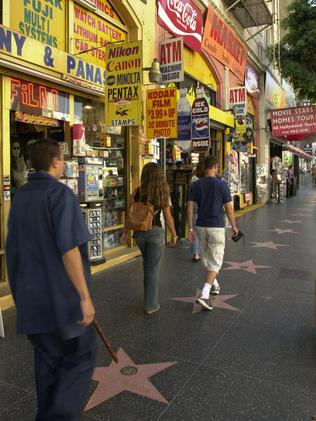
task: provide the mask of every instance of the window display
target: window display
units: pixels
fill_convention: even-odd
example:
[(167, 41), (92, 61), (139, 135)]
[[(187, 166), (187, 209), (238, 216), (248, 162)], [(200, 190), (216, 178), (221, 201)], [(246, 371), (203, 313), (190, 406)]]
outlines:
[(30, 164), (28, 155), (27, 153), (28, 143), (34, 140), (44, 138), (50, 138), (65, 143), (65, 126), (69, 124), (63, 121), (48, 119), (55, 122), (55, 126), (47, 126), (45, 121), (41, 121), (42, 117), (36, 115), (32, 115), (32, 124), (28, 120), (21, 122), (16, 117), (17, 112), (11, 111), (10, 114), (10, 133), (11, 155), (11, 192), (14, 196), (14, 192), (25, 184), (29, 173), (33, 171)]
[(108, 146), (102, 149), (102, 153), (104, 157), (104, 210), (103, 215), (104, 221), (104, 239), (103, 237), (104, 250), (119, 245), (119, 234), (125, 223), (126, 201), (126, 194), (127, 188), (126, 184), (125, 155), (125, 130), (122, 130), (122, 134), (108, 134), (107, 137)]
[(89, 99), (77, 96), (75, 96), (74, 99), (74, 123), (83, 125), (85, 129), (85, 138), (87, 145), (99, 147), (102, 146), (104, 137), (106, 136), (106, 129), (104, 121), (105, 119), (105, 108), (103, 102), (93, 101)]
[[(105, 128), (105, 110), (103, 102), (93, 101), (86, 98), (75, 96), (75, 124), (83, 125), (85, 141), (87, 147), (86, 154), (92, 157), (81, 158), (89, 161), (89, 166), (93, 165), (93, 159), (98, 165), (98, 173), (102, 161), (102, 175), (99, 173), (99, 181), (102, 185), (96, 186), (96, 173), (93, 178), (90, 171), (90, 179), (94, 181), (95, 188), (98, 190), (99, 200), (102, 204), (101, 208), (102, 214), (103, 249), (105, 252), (119, 245), (119, 234), (125, 223), (127, 189), (126, 154), (126, 129), (121, 127), (111, 128)], [(88, 176), (86, 165), (81, 177), (86, 180)], [(90, 193), (89, 201), (93, 200)], [(79, 193), (80, 191), (80, 176), (79, 178)], [(88, 199), (86, 193), (84, 198)], [(102, 199), (99, 193), (102, 192)]]

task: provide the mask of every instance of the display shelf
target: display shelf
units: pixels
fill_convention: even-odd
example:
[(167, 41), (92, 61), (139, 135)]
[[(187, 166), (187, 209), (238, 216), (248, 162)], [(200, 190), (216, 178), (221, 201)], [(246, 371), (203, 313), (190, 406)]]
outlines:
[(4, 255), (5, 254), (5, 250), (4, 249), (0, 249), (0, 255)]
[(124, 224), (116, 224), (118, 225), (107, 226), (103, 228), (103, 232), (107, 232), (116, 230), (124, 228)]
[(91, 149), (98, 150), (123, 150), (126, 148), (122, 147), (92, 147), (94, 146), (90, 147)]
[(115, 252), (126, 249), (128, 247), (125, 245), (113, 245), (115, 246), (105, 249), (104, 248), (103, 255), (105, 257), (109, 256), (108, 255), (113, 253), (114, 252)]

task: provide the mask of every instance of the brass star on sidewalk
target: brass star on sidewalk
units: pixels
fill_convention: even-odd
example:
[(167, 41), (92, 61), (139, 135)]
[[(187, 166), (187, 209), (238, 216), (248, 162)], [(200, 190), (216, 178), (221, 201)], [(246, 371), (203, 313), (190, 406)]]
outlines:
[[(219, 295), (217, 296), (211, 296), (211, 302), (213, 307), (216, 308), (220, 308), (239, 312), (240, 310), (226, 302), (226, 301), (231, 299), (237, 296), (238, 295)], [(196, 314), (202, 311), (203, 311), (203, 309), (201, 305), (197, 303), (196, 302), (197, 296), (198, 298), (201, 294), (201, 290), (197, 288), (195, 296), (170, 298), (173, 299), (171, 300), (188, 303), (192, 303), (193, 304), (192, 311), (192, 315)]]
[(281, 222), (291, 224), (299, 224), (303, 222), (300, 220), (293, 220), (287, 219), (285, 220), (281, 220)]
[(254, 264), (253, 260), (247, 260), (249, 261), (239, 262), (230, 262), (226, 261), (225, 263), (229, 264), (230, 266), (223, 269), (224, 270), (244, 270), (250, 273), (256, 274), (257, 272), (256, 270), (258, 269), (271, 268), (271, 266), (267, 266), (259, 265)]
[(274, 228), (273, 230), (269, 230), (267, 231), (275, 232), (279, 234), (288, 233), (298, 234), (298, 232), (293, 229), (288, 229)]
[(272, 241), (267, 241), (269, 242), (250, 242), (255, 245), (251, 246), (251, 247), (256, 248), (267, 248), (275, 250), (279, 249), (277, 248), (279, 247), (288, 247), (288, 245), (281, 244), (277, 244)]
[(92, 379), (99, 383), (95, 391), (86, 406), (85, 411), (90, 409), (108, 400), (124, 391), (128, 391), (166, 404), (169, 402), (164, 397), (150, 381), (150, 377), (176, 364), (176, 362), (170, 362), (151, 364), (136, 364), (121, 347), (117, 353), (119, 362), (117, 365), (113, 360), (108, 367), (99, 367), (95, 368)]

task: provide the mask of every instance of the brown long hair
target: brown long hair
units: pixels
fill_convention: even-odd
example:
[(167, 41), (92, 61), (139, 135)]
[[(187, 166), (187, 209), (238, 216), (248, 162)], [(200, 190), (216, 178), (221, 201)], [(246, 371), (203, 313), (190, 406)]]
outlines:
[(194, 172), (194, 174), (197, 178), (201, 178), (205, 176), (205, 166), (204, 159), (201, 159), (198, 164)]
[(151, 203), (155, 208), (164, 208), (169, 205), (170, 191), (168, 183), (167, 183), (163, 172), (161, 168), (155, 163), (147, 163), (143, 168), (141, 176), (141, 185), (140, 189), (141, 197), (147, 196), (147, 201)]

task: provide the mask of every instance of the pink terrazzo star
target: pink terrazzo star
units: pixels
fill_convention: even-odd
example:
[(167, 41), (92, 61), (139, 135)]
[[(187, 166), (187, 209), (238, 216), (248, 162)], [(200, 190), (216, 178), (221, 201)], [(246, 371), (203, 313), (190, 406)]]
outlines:
[(277, 244), (272, 241), (268, 241), (270, 242), (250, 242), (255, 245), (251, 246), (251, 247), (256, 248), (267, 248), (275, 250), (279, 249), (277, 248), (279, 247), (288, 247), (288, 245), (281, 244)]
[(293, 229), (288, 229), (274, 228), (273, 230), (269, 230), (267, 231), (275, 232), (279, 234), (289, 233), (298, 234), (298, 232)]
[(281, 222), (291, 224), (299, 224), (303, 222), (300, 220), (293, 220), (287, 219), (285, 220), (281, 220)]
[[(237, 296), (238, 295), (219, 295), (217, 296), (211, 296), (211, 300), (213, 308), (220, 308), (239, 312), (240, 310), (237, 308), (225, 302), (228, 300)], [(196, 302), (197, 296), (198, 298), (201, 294), (201, 290), (197, 288), (195, 296), (170, 298), (173, 299), (171, 300), (188, 303), (192, 303), (193, 304), (192, 311), (192, 315), (196, 314), (203, 311), (203, 309), (201, 305), (197, 303)]]
[(239, 262), (230, 262), (226, 261), (225, 263), (229, 264), (230, 266), (223, 269), (224, 270), (244, 270), (250, 273), (256, 274), (257, 272), (256, 270), (258, 269), (271, 268), (271, 266), (267, 266), (259, 265), (254, 264), (253, 260), (247, 260), (249, 261)]
[(86, 406), (85, 411), (90, 409), (108, 400), (124, 391), (128, 391), (166, 404), (169, 402), (164, 397), (150, 381), (150, 377), (176, 364), (176, 362), (170, 362), (151, 364), (136, 364), (121, 347), (117, 353), (119, 362), (117, 365), (113, 360), (108, 367), (99, 367), (95, 368), (92, 379), (99, 383), (97, 387)]

